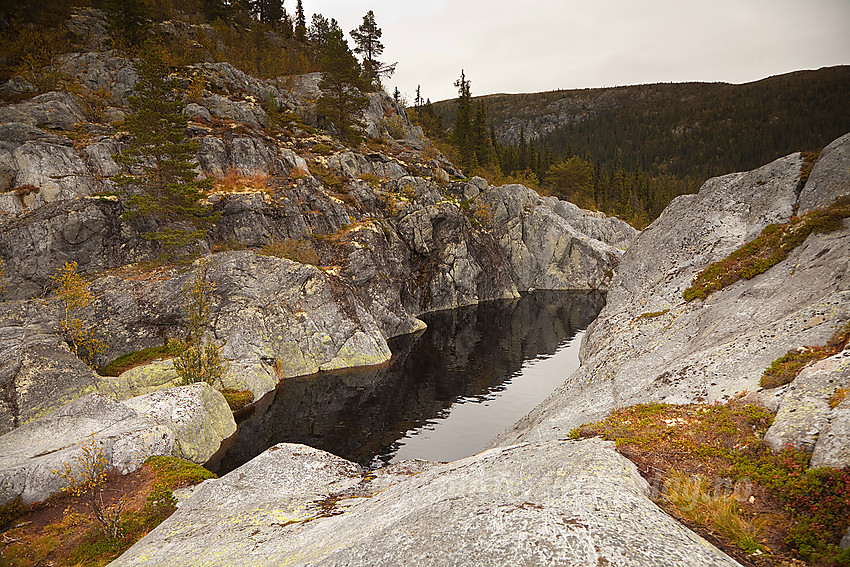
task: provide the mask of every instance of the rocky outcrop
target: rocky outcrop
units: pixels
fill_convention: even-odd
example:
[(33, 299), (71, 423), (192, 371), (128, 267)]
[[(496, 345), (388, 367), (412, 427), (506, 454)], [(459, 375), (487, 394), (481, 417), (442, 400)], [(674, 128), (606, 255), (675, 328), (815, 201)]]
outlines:
[[(590, 328), (581, 349), (582, 366), (552, 396), (498, 439), (496, 444), (510, 444), (516, 441), (561, 438), (578, 425), (602, 418), (615, 408), (646, 402), (685, 403), (723, 401), (742, 391), (756, 391), (763, 370), (788, 350), (802, 346), (825, 344), (835, 330), (850, 318), (850, 275), (847, 271), (850, 231), (847, 227), (834, 233), (813, 234), (784, 261), (750, 280), (742, 280), (702, 300), (686, 303), (681, 295), (699, 271), (756, 237), (766, 224), (787, 220), (798, 203), (797, 192), (801, 160), (797, 153), (747, 173), (739, 173), (709, 180), (697, 195), (678, 197), (635, 241), (625, 253), (608, 296), (608, 304)], [(815, 194), (807, 185), (802, 194)], [(805, 428), (815, 424), (807, 420)]]
[(84, 453), (84, 447), (89, 447), (96, 454), (101, 452), (109, 466), (125, 474), (137, 469), (148, 456), (170, 454), (174, 445), (174, 434), (171, 429), (142, 416), (128, 407), (100, 394), (89, 394), (70, 403), (58, 411), (15, 430), (0, 437), (0, 505), (19, 497), (26, 503), (39, 502), (60, 491), (69, 482), (59, 474), (67, 463), (73, 469), (85, 466), (88, 458)]
[(59, 473), (68, 465), (77, 477), (86, 465), (97, 465), (91, 457), (103, 458), (105, 470), (126, 474), (139, 468), (148, 457), (155, 455), (172, 455), (199, 463), (205, 462), (219, 447), (222, 441), (233, 433), (236, 427), (232, 414), (222, 395), (205, 384), (201, 383), (130, 399), (123, 404), (99, 393), (88, 394), (69, 403), (59, 410), (0, 436), (0, 506), (19, 497), (26, 503), (38, 502), (58, 493), (72, 481)]
[(198, 383), (131, 398), (123, 404), (152, 421), (173, 431), (174, 437), (174, 446), (171, 453), (177, 457), (197, 463), (204, 463), (219, 449), (221, 442), (235, 432), (236, 425), (229, 407), (223, 396), (205, 383)]
[(60, 315), (56, 306), (33, 300), (0, 303), (0, 400), (0, 434), (33, 420), (57, 409), (75, 399), (95, 391), (98, 380), (94, 372), (72, 353), (57, 331)]
[(447, 465), (407, 461), (365, 476), (355, 464), (302, 445), (279, 444), (221, 479), (205, 482), (172, 516), (110, 565), (117, 567), (128, 565), (280, 565), (397, 565), (401, 563), (426, 565), (611, 564), (646, 565), (671, 564), (734, 565), (738, 564), (661, 511), (647, 496), (648, 487), (632, 463), (616, 453), (611, 443), (593, 439), (580, 442), (562, 441), (523, 444), (491, 450)]
[(831, 205), (838, 197), (850, 194), (850, 170), (847, 166), (850, 161), (850, 132), (825, 147), (820, 154), (801, 193), (798, 208), (798, 214), (804, 214), (814, 209)]
[[(520, 290), (539, 289), (607, 289), (613, 275), (613, 270), (621, 251), (582, 232), (565, 217), (568, 210), (574, 217), (582, 216), (586, 225), (598, 235), (621, 245), (629, 233), (634, 237), (638, 232), (619, 221), (612, 223), (585, 215), (580, 215), (566, 207), (558, 207), (564, 214), (555, 211), (559, 201), (542, 199), (537, 193), (521, 185), (506, 185), (482, 193), (473, 203), (475, 219), (492, 232), (512, 268), (514, 281)], [(604, 230), (602, 226), (609, 228), (611, 234)]]
[(850, 447), (846, 443), (849, 435), (847, 405), (830, 408), (829, 399), (840, 389), (850, 389), (850, 349), (806, 367), (786, 390), (780, 399), (776, 418), (764, 437), (766, 443), (775, 450), (791, 447), (813, 452), (811, 466), (832, 466), (839, 468), (850, 465)]

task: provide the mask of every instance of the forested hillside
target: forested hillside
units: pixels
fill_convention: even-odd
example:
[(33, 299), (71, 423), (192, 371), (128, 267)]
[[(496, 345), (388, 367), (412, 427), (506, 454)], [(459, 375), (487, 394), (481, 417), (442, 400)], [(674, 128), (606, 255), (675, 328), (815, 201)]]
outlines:
[[(503, 173), (529, 170), (540, 181), (542, 187), (585, 206), (603, 209), (642, 225), (656, 216), (674, 195), (695, 191), (706, 178), (728, 172), (747, 170), (794, 151), (815, 151), (850, 129), (850, 67), (844, 66), (785, 74), (746, 84), (706, 83), (661, 84), (509, 95), (499, 94), (472, 98), (472, 104), (482, 104)], [(456, 120), (457, 100), (431, 104), (441, 126), (451, 128)]]

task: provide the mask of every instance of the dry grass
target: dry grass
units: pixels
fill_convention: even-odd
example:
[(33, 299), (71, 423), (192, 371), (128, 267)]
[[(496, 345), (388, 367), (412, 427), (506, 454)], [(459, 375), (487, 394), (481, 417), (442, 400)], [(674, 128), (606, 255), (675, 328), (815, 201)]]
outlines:
[(309, 240), (303, 239), (298, 240), (287, 238), (286, 239), (273, 241), (263, 246), (258, 252), (260, 255), (272, 256), (287, 259), (304, 264), (318, 265), (320, 261), (319, 255)]
[(265, 174), (246, 175), (238, 173), (235, 168), (231, 168), (226, 174), (217, 176), (213, 180), (214, 191), (216, 192), (229, 194), (234, 193), (245, 193), (268, 192), (271, 190), (269, 184), (269, 176)]
[(788, 449), (775, 454), (763, 443), (763, 436), (773, 419), (773, 414), (764, 408), (734, 400), (726, 404), (695, 404), (679, 406), (655, 403), (635, 406), (614, 412), (606, 420), (581, 426), (571, 433), (574, 438), (600, 436), (614, 441), (619, 451), (634, 462), (653, 487), (660, 506), (742, 563), (761, 566), (785, 566), (802, 558), (810, 565), (824, 566), (843, 565), (850, 560), (850, 551), (841, 551), (837, 544), (850, 524), (850, 470), (808, 469), (808, 453)]

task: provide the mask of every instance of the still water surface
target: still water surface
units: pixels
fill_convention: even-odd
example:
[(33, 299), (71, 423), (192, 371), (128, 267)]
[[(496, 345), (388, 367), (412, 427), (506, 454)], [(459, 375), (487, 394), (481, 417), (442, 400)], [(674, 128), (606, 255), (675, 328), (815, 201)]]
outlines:
[(409, 458), (449, 461), (478, 453), (489, 441), (542, 401), (578, 366), (578, 350), (584, 330), (604, 306), (604, 296), (598, 293), (556, 292), (534, 292), (518, 300), (490, 302), (472, 307), (423, 315), (428, 327), (424, 332), (390, 340), (393, 361), (381, 367), (335, 371), (287, 379), (248, 410), (229, 445), (206, 466), (223, 475), (279, 442), (303, 443), (373, 468)]

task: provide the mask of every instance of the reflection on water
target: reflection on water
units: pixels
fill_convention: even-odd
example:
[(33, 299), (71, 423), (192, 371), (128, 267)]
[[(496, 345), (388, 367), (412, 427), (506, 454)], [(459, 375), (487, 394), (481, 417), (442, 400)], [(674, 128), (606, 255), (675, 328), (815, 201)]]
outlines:
[(398, 460), (417, 458), (444, 461), (470, 456), (550, 394), (578, 364), (579, 331), (592, 322), (604, 304), (603, 294), (578, 292), (535, 292), (513, 301), (489, 302), (473, 307), (424, 315), (428, 330), (391, 340), (393, 360), (385, 366), (323, 373), (283, 380), (277, 389), (259, 400), (240, 423), (231, 445), (206, 465), (220, 475), (230, 471), (278, 442), (303, 443), (373, 468)]

